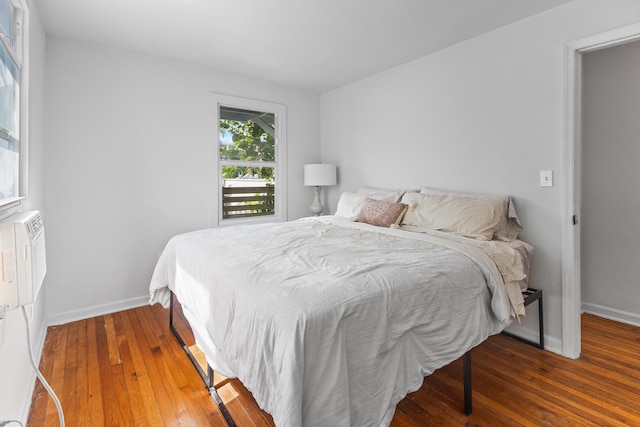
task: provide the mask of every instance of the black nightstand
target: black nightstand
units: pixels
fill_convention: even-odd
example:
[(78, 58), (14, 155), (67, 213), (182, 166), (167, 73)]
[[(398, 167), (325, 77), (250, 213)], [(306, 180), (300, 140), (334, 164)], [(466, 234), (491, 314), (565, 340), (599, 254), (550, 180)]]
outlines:
[(544, 349), (544, 326), (543, 309), (542, 290), (528, 288), (522, 292), (524, 300), (525, 307), (538, 300), (539, 327), (539, 343), (514, 335), (508, 332), (504, 331), (502, 333), (518, 340), (534, 346), (541, 349)]

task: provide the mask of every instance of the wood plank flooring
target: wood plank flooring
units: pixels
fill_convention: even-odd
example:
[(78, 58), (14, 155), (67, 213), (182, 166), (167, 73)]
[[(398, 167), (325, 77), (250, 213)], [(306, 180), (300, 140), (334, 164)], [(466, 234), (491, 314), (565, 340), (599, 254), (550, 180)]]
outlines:
[[(407, 396), (397, 407), (391, 427), (431, 426), (640, 426), (640, 328), (614, 322), (589, 315), (583, 315), (582, 357), (578, 360), (570, 360), (501, 335), (494, 336), (473, 350), (474, 411), (469, 417), (462, 412), (462, 363), (457, 361), (426, 378), (421, 389)], [(156, 304), (49, 328), (40, 364), (41, 370), (63, 403), (66, 426), (227, 426), (188, 359), (168, 328), (168, 311)], [(266, 427), (274, 425), (272, 418), (258, 408), (250, 393), (239, 381), (218, 378), (219, 394), (240, 427)], [(58, 426), (58, 416), (54, 404), (38, 381), (34, 391), (28, 426)], [(175, 323), (190, 345), (192, 338), (183, 319), (178, 315)]]

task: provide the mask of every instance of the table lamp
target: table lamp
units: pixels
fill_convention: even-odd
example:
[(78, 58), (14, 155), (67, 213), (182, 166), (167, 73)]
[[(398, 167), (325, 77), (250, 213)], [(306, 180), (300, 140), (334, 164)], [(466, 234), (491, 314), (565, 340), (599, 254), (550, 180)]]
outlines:
[(312, 213), (317, 216), (321, 214), (323, 210), (320, 195), (322, 186), (336, 185), (337, 183), (336, 165), (328, 164), (308, 164), (304, 166), (304, 186), (315, 186), (315, 192), (313, 202), (310, 207)]

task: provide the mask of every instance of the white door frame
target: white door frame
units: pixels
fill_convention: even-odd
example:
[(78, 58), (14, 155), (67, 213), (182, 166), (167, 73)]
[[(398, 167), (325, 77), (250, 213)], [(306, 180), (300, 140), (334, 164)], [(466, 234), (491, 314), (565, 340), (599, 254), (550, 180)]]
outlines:
[(581, 133), (582, 99), (582, 54), (622, 44), (640, 39), (640, 24), (632, 25), (568, 43), (565, 49), (565, 66), (566, 74), (564, 163), (565, 167), (565, 189), (564, 218), (562, 238), (563, 249), (562, 270), (562, 354), (573, 359), (580, 357), (581, 345), (581, 333), (580, 316), (581, 312), (580, 245), (581, 172), (582, 160), (582, 137)]

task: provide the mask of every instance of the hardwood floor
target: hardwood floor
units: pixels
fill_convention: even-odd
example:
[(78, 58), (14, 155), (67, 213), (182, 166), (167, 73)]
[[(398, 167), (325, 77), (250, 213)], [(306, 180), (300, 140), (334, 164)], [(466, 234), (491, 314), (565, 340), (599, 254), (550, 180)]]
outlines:
[[(398, 405), (391, 427), (420, 426), (621, 426), (640, 425), (640, 328), (584, 314), (582, 356), (579, 360), (570, 360), (501, 335), (492, 337), (473, 350), (474, 411), (467, 417), (462, 412), (462, 363), (457, 361), (426, 378), (421, 389), (409, 395)], [(41, 369), (62, 402), (67, 426), (226, 426), (220, 413), (188, 359), (168, 328), (168, 311), (156, 304), (49, 328), (40, 364)], [(218, 378), (220, 395), (239, 426), (274, 426), (271, 417), (259, 409), (248, 392), (239, 381)], [(39, 382), (34, 391), (28, 426), (57, 426), (58, 420), (55, 405)], [(183, 319), (178, 316), (176, 324), (184, 336), (190, 336)]]

